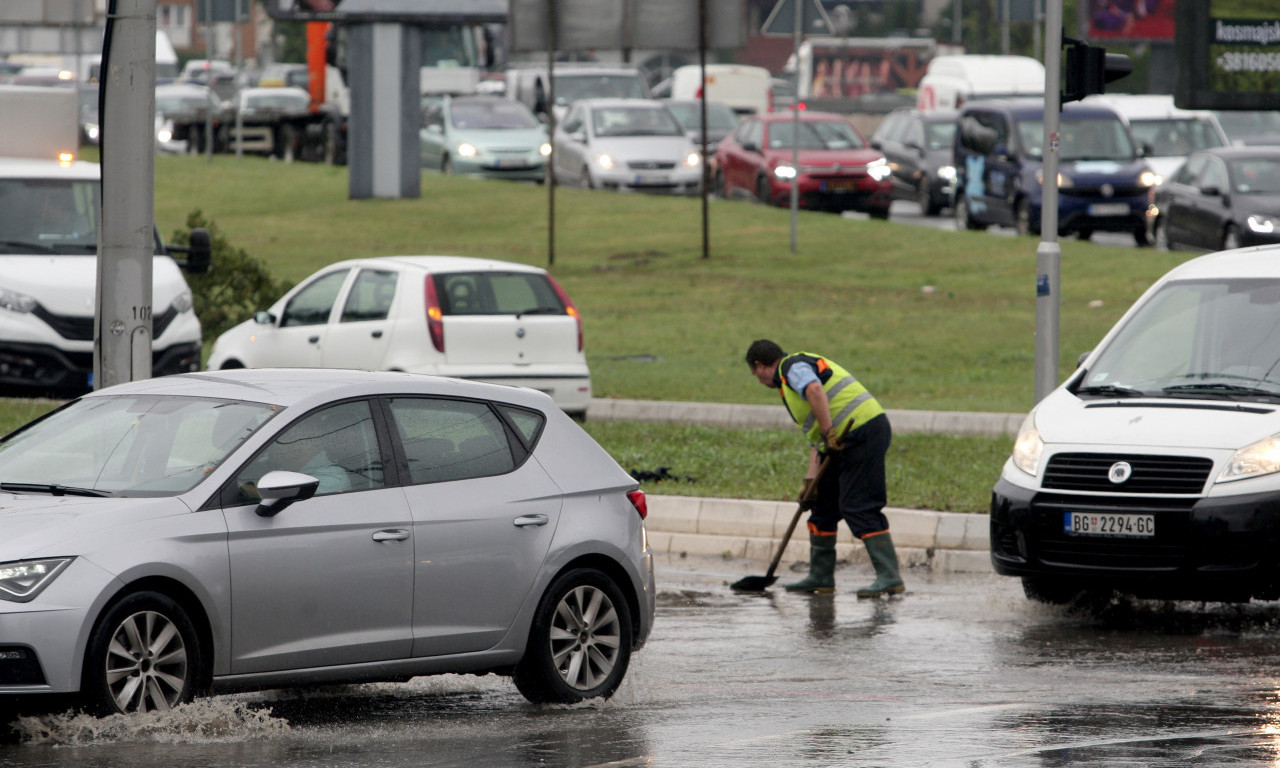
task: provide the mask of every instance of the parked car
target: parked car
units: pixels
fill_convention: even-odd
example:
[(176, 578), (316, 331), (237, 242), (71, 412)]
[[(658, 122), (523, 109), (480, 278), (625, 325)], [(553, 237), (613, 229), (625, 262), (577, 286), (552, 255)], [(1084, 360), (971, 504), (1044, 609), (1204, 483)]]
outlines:
[(173, 153), (185, 153), (192, 147), (186, 138), (176, 138), (174, 125), (175, 119), (185, 122), (193, 122), (211, 112), (217, 121), (221, 121), (224, 108), (222, 100), (206, 86), (187, 83), (170, 83), (156, 86), (155, 96), (157, 148), (161, 151)]
[(343, 261), (323, 268), (299, 284), (268, 309), (218, 336), (210, 353), (207, 368), (317, 367), (407, 371), (529, 387), (544, 391), (567, 413), (584, 415), (591, 397), (590, 374), (584, 353), (581, 316), (567, 294), (544, 269), (510, 262), (453, 256), (397, 256)]
[(1086, 98), (1086, 102), (1104, 103), (1116, 110), (1127, 123), (1135, 141), (1140, 148), (1144, 159), (1161, 178), (1162, 182), (1172, 177), (1191, 152), (1214, 147), (1227, 146), (1230, 142), (1214, 114), (1207, 110), (1186, 110), (1176, 107), (1172, 95), (1130, 94), (1097, 94)]
[(634, 479), (544, 395), (530, 391), (420, 375), (353, 371), (241, 370), (138, 381), (87, 394), (0, 440), (0, 639), (0, 695), (70, 694), (95, 715), (166, 710), (204, 692), (408, 679), (412, 676), (459, 672), (507, 674), (530, 701), (571, 703), (613, 694), (652, 627), (655, 600), (652, 556), (644, 530), (645, 500)]
[(992, 494), (990, 521), (991, 560), (997, 573), (1021, 579), (1027, 596), (1040, 601), (1109, 600), (1113, 591), (1155, 599), (1228, 601), (1280, 599), (1280, 563), (1275, 556), (1280, 526), (1280, 335), (1274, 331), (1280, 312), (1280, 246), (1265, 246), (1201, 256), (1173, 268), (1142, 295), (1064, 383), (1044, 398), (1026, 419)]
[(585, 99), (573, 102), (563, 121), (557, 125), (554, 137), (553, 170), (557, 183), (592, 188), (694, 194), (699, 193), (702, 178), (701, 155), (673, 114), (659, 102), (645, 99)]
[[(1040, 235), (1042, 219), (1043, 99), (972, 101), (960, 111), (954, 160), (957, 176), (954, 214), (959, 229), (984, 229), (991, 225), (1012, 226), (1020, 234)], [(1142, 158), (1126, 124), (1112, 108), (1100, 103), (1073, 102), (1063, 105), (1060, 124), (1058, 225), (1059, 235), (1074, 233), (1085, 241), (1096, 231), (1129, 232), (1138, 245), (1148, 245), (1150, 221), (1154, 216), (1154, 189), (1159, 177)]]
[[(725, 103), (714, 101), (706, 101), (706, 122), (707, 152), (708, 156), (714, 153), (719, 143), (735, 129), (739, 121), (739, 115)], [(665, 99), (660, 101), (672, 112), (696, 147), (701, 147), (703, 135), (702, 126), (702, 102), (698, 100), (687, 100)]]
[(1173, 249), (1183, 246), (1203, 250), (1230, 249), (1246, 246), (1280, 242), (1280, 146), (1253, 145), (1216, 148), (1192, 154), (1176, 175), (1156, 191), (1157, 216), (1154, 222), (1156, 246)]
[(448, 174), (461, 174), (492, 178), (540, 181), (544, 180), (546, 160), (551, 151), (545, 126), (522, 103), (499, 96), (441, 96), (424, 98), (420, 132), (420, 154), (422, 167)]
[(871, 147), (884, 153), (892, 170), (894, 198), (918, 202), (925, 216), (937, 215), (943, 208), (950, 207), (953, 199), (956, 174), (953, 162), (953, 143), (958, 113), (952, 110), (921, 111), (912, 107), (892, 111), (880, 124), (871, 138)]
[[(769, 205), (789, 206), (792, 182), (798, 184), (798, 199), (800, 207), (838, 212), (848, 210), (864, 211), (876, 218), (888, 219), (893, 197), (891, 171), (883, 153), (871, 148), (853, 125), (841, 115), (803, 110), (796, 132), (792, 111), (745, 117), (736, 131), (719, 145), (714, 162), (714, 186), (723, 197), (747, 196)], [(799, 168), (793, 165), (793, 147), (798, 148)]]

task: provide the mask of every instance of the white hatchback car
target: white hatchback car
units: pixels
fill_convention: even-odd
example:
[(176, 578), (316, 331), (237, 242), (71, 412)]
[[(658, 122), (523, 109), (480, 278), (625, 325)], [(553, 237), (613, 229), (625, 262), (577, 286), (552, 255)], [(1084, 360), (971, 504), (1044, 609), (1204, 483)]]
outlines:
[(591, 397), (590, 374), (584, 353), (581, 317), (566, 293), (544, 269), (512, 262), (453, 256), (397, 256), (341, 261), (320, 270), (287, 293), (269, 309), (225, 332), (215, 341), (207, 368), (319, 367), (414, 372), (532, 388), (547, 393), (562, 410), (573, 415), (584, 415)]

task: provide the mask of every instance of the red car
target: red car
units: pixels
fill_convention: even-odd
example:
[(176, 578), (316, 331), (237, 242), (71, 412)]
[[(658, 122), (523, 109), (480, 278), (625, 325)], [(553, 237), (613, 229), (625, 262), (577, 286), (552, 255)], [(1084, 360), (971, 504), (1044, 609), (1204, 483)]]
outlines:
[[(865, 212), (876, 218), (887, 219), (892, 201), (891, 170), (883, 154), (871, 148), (864, 138), (845, 117), (835, 114), (801, 111), (799, 130), (795, 130), (792, 111), (746, 117), (732, 135), (719, 144), (713, 160), (715, 189), (722, 197), (749, 196), (767, 204), (790, 206), (791, 183), (798, 180), (800, 208), (838, 211), (853, 210)], [(798, 134), (798, 169), (793, 165), (793, 137)]]

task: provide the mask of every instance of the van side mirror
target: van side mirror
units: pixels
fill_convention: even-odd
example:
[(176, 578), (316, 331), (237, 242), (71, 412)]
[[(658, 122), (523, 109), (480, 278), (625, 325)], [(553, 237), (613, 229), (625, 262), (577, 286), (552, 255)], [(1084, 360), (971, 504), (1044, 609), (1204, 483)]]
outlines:
[(205, 274), (209, 272), (211, 265), (211, 238), (208, 230), (204, 228), (193, 228), (189, 235), (189, 244), (185, 246), (170, 245), (166, 247), (167, 251), (187, 254), (187, 259), (177, 262), (180, 267), (192, 274)]

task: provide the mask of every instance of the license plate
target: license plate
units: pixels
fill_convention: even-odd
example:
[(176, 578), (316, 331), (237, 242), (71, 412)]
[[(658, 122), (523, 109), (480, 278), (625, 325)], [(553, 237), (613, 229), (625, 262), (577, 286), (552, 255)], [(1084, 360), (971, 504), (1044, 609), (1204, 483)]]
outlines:
[(1120, 216), (1127, 215), (1130, 211), (1130, 206), (1126, 203), (1106, 203), (1102, 204), (1091, 204), (1088, 209), (1090, 215), (1095, 216)]
[(499, 159), (495, 161), (495, 167), (502, 168), (523, 168), (528, 167), (528, 163), (522, 159)]
[(852, 191), (856, 189), (857, 185), (856, 181), (830, 181), (824, 183), (823, 187), (825, 191), (838, 192)]
[(633, 184), (637, 186), (663, 184), (668, 183), (668, 177), (664, 174), (637, 174), (634, 178)]
[(1067, 534), (1113, 537), (1145, 538), (1154, 536), (1155, 515), (1126, 513), (1099, 513), (1065, 512), (1064, 517), (1064, 530)]

